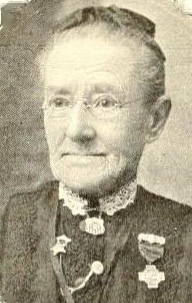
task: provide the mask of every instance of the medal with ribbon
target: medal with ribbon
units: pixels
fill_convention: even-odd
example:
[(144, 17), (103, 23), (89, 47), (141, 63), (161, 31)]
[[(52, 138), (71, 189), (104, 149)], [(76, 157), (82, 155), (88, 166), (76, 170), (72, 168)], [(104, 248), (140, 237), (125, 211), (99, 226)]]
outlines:
[(160, 282), (165, 281), (165, 276), (164, 272), (159, 271), (152, 263), (159, 259), (163, 257), (164, 253), (165, 238), (152, 234), (146, 234), (142, 233), (138, 235), (138, 244), (139, 250), (144, 259), (148, 262), (143, 272), (139, 272), (138, 275), (139, 277), (139, 281), (142, 281), (146, 283), (149, 289), (157, 289), (158, 287)]

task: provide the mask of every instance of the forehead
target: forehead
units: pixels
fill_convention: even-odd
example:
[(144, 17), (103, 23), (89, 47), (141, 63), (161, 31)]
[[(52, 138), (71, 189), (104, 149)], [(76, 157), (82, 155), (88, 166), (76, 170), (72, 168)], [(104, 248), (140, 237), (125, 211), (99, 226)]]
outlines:
[(47, 54), (44, 66), (44, 72), (45, 80), (47, 85), (60, 85), (64, 82), (67, 84), (75, 81), (86, 80), (90, 82), (101, 81), (112, 82), (118, 80), (128, 79), (134, 67), (138, 57), (138, 52), (135, 48), (112, 43), (107, 43), (101, 39), (76, 39), (72, 41), (63, 41), (55, 45), (51, 51)]

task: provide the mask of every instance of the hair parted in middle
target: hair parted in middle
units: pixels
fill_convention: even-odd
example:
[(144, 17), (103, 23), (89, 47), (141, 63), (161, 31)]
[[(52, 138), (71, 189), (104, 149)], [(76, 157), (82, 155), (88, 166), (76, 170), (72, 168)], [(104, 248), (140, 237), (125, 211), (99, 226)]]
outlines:
[(155, 40), (155, 25), (151, 20), (144, 16), (130, 10), (113, 5), (108, 7), (100, 6), (95, 6), (87, 7), (74, 11), (69, 15), (59, 19), (59, 23), (54, 27), (51, 45), (45, 47), (45, 52), (51, 50), (54, 46), (55, 43), (59, 43), (59, 41), (69, 41), (80, 37), (80, 38), (85, 39), (90, 37), (95, 38), (104, 38), (106, 42), (112, 42), (131, 47), (131, 43), (136, 46), (136, 51), (141, 53), (140, 60), (135, 65), (135, 80), (139, 82), (140, 85), (145, 93), (145, 98), (147, 103), (152, 103), (165, 94), (165, 68), (164, 64), (166, 59), (164, 54), (160, 47)]

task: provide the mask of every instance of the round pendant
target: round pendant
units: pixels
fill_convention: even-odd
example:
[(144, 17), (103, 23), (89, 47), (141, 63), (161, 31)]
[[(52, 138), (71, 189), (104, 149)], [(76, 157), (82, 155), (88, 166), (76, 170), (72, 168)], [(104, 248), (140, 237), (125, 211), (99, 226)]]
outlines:
[(103, 264), (99, 261), (94, 261), (91, 266), (91, 270), (94, 274), (98, 275), (102, 274), (104, 269)]
[(85, 232), (90, 233), (88, 234), (99, 235), (104, 234), (105, 230), (104, 224), (104, 220), (100, 218), (93, 217), (91, 218), (87, 218), (84, 220), (80, 222), (79, 226), (82, 231)]
[(94, 261), (91, 265), (90, 270), (86, 277), (77, 279), (76, 282), (77, 287), (69, 287), (69, 289), (72, 294), (78, 290), (84, 288), (88, 281), (89, 281), (93, 274), (97, 275), (101, 275), (103, 273), (104, 269), (104, 268), (103, 264), (99, 261)]

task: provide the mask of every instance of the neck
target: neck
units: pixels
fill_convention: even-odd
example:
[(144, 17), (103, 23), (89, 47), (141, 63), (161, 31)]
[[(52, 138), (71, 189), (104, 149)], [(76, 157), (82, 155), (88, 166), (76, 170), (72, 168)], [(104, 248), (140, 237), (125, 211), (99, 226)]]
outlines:
[[(108, 215), (112, 215), (118, 210), (123, 209), (129, 204), (133, 203), (136, 194), (136, 190), (137, 184), (136, 179), (122, 186), (117, 190), (112, 192), (112, 193), (100, 198), (97, 196), (83, 195), (79, 195), (73, 192), (66, 188), (61, 184), (60, 185), (60, 199), (64, 198), (62, 199), (66, 200), (75, 199), (75, 200), (78, 205), (82, 205), (82, 207), (86, 207), (86, 209), (98, 209), (102, 212), (104, 212), (108, 214)], [(70, 209), (70, 203), (72, 202), (69, 202), (68, 206)]]

